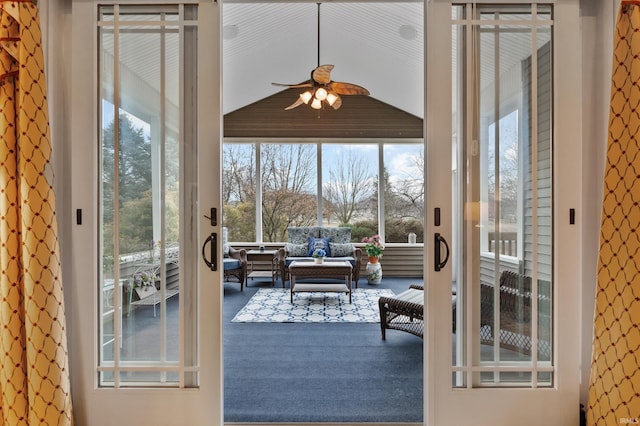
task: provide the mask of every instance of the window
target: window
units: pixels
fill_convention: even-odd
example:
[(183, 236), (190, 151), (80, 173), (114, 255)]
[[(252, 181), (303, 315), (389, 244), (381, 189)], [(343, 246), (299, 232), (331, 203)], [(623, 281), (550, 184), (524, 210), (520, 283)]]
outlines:
[(318, 207), (316, 146), (311, 144), (261, 144), (260, 154), (262, 197), (262, 233), (263, 241), (275, 242), (280, 241), (286, 241), (286, 230), (288, 226), (308, 226), (316, 224)]
[(258, 182), (256, 175), (256, 144), (225, 144), (223, 150), (223, 172), (222, 176), (223, 196), (223, 210), (224, 222), (229, 231), (228, 241), (257, 241), (256, 230), (256, 201)]
[(360, 242), (363, 237), (378, 234), (386, 236), (386, 242), (407, 243), (411, 233), (416, 234), (417, 242), (422, 242), (424, 205), (424, 154), (422, 141), (375, 141), (354, 143), (329, 141), (324, 142), (274, 143), (259, 142), (249, 143), (226, 140), (224, 146), (223, 166), (224, 222), (229, 231), (229, 240), (236, 242), (282, 242), (287, 240), (286, 229), (290, 226), (313, 226), (317, 224), (352, 227), (352, 242)]
[(424, 197), (425, 193), (424, 177), (424, 155), (422, 146), (403, 144), (384, 144), (384, 156), (385, 160), (383, 186), (384, 193), (385, 223), (385, 241), (391, 243), (408, 243), (410, 234), (416, 234), (416, 242), (423, 242)]
[(378, 169), (378, 144), (322, 144), (323, 196), (323, 224), (335, 226), (349, 224), (362, 228), (366, 228), (376, 233), (378, 228), (377, 209)]
[(484, 178), (480, 180), (488, 184), (480, 186), (483, 193), (483, 202), (487, 207), (482, 218), (484, 232), (482, 236), (486, 242), (483, 246), (487, 252), (496, 253), (502, 256), (518, 257), (518, 236), (519, 226), (522, 222), (519, 218), (519, 213), (521, 206), (519, 194), (522, 190), (519, 184), (520, 174), (518, 119), (518, 111), (516, 110), (499, 119), (499, 121), (491, 123), (487, 128), (486, 146), (482, 151), (482, 167)]

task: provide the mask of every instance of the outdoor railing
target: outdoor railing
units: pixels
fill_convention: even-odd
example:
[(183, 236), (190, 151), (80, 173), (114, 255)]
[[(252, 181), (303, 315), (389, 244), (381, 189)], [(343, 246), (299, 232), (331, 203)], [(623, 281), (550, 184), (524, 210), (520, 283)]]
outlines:
[(488, 251), (492, 253), (496, 253), (496, 245), (498, 249), (497, 252), (501, 255), (505, 255), (510, 256), (517, 257), (518, 253), (517, 238), (517, 232), (500, 232), (499, 237), (500, 239), (496, 241), (496, 232), (489, 232), (488, 237)]

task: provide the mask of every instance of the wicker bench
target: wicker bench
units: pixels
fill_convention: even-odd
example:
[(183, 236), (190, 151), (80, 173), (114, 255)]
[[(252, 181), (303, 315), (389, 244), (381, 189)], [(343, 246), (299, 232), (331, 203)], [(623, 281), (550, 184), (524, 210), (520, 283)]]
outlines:
[(413, 284), (407, 290), (393, 297), (380, 297), (378, 302), (380, 313), (380, 320), (382, 339), (385, 340), (386, 336), (386, 329), (394, 329), (407, 332), (423, 338), (424, 324), (423, 320), (424, 304), (424, 286)]

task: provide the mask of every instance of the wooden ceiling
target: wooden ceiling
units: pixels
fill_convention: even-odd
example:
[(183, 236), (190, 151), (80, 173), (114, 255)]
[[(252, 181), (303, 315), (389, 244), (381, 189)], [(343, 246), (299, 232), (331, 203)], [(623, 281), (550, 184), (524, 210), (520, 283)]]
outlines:
[(338, 111), (331, 108), (315, 110), (304, 104), (292, 110), (287, 111), (283, 110), (295, 101), (301, 92), (301, 89), (286, 89), (262, 100), (224, 115), (224, 138), (362, 138), (369, 139), (392, 138), (423, 138), (423, 120), (399, 109), (368, 96), (342, 96), (342, 106)]

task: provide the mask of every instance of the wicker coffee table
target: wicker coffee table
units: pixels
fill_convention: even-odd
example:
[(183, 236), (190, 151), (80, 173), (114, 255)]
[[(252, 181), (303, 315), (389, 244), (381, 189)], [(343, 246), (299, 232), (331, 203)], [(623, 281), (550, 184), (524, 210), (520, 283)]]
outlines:
[[(349, 262), (343, 261), (326, 261), (322, 263), (317, 263), (310, 261), (294, 261), (289, 265), (290, 279), (290, 292), (291, 302), (293, 302), (293, 294), (299, 292), (311, 292), (315, 291), (332, 292), (344, 292), (349, 294), (349, 304), (352, 300), (351, 286), (352, 266)], [(344, 283), (296, 283), (296, 279), (304, 279), (307, 278), (323, 278), (344, 279)]]

